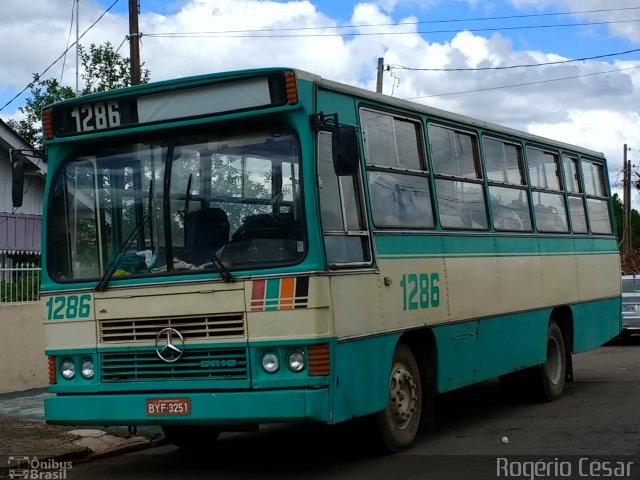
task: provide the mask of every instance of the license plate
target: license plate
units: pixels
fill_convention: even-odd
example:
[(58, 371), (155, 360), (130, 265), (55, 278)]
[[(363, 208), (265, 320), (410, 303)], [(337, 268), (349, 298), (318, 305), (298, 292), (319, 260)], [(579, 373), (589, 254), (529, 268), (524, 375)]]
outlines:
[(177, 415), (190, 415), (191, 411), (190, 398), (163, 398), (159, 399), (146, 399), (146, 412), (148, 416)]
[(636, 312), (637, 310), (637, 305), (623, 305), (622, 307), (622, 311), (625, 312)]

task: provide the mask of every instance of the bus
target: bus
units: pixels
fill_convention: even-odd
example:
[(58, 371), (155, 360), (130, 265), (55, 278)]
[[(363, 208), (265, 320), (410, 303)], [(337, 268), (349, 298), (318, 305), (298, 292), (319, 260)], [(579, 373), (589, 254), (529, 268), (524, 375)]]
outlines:
[(540, 401), (558, 400), (573, 375), (572, 355), (598, 347), (621, 332), (620, 267), (606, 159), (599, 152), (335, 82), (293, 68), (267, 68), (211, 74), (141, 85), (58, 102), (43, 110), (43, 128), (48, 159), (43, 228), (42, 299), (50, 384), (44, 410), (47, 423), (63, 425), (161, 425), (169, 441), (186, 449), (208, 444), (222, 433), (271, 423), (308, 422), (334, 424), (359, 417), (375, 429), (379, 444), (393, 452), (409, 448), (419, 432), (434, 424), (436, 395), (496, 377), (510, 391)]

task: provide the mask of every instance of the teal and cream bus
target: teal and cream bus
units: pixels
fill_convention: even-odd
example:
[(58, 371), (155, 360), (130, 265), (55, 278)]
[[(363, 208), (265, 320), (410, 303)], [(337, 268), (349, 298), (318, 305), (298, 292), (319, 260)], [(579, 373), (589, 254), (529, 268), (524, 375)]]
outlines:
[(60, 102), (44, 109), (43, 120), (48, 162), (44, 232), (42, 298), (52, 394), (44, 403), (48, 423), (67, 425), (161, 425), (170, 441), (185, 448), (216, 437), (220, 432), (270, 423), (317, 422), (332, 424), (367, 415), (388, 450), (404, 450), (433, 421), (435, 395), (498, 376), (507, 387), (537, 399), (556, 400), (572, 375), (572, 354), (595, 348), (620, 333), (620, 271), (605, 157), (601, 153), (330, 81), (295, 69), (273, 68), (206, 75), (149, 84)]

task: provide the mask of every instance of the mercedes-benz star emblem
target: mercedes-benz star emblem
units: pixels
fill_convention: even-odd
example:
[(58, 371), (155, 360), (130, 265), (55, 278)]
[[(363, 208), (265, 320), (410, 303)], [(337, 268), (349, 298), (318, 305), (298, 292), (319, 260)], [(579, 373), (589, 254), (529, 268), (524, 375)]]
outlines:
[(181, 334), (175, 328), (165, 328), (157, 334), (155, 344), (156, 348), (156, 352), (159, 358), (164, 361), (170, 363), (176, 362), (184, 354), (184, 340)]

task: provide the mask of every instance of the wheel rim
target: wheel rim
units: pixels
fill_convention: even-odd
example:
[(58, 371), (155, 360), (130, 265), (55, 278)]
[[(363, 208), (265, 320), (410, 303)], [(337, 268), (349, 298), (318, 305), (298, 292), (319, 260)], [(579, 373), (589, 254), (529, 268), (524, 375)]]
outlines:
[(547, 360), (545, 364), (545, 368), (550, 382), (556, 386), (560, 381), (562, 376), (562, 354), (559, 343), (556, 338), (550, 336), (547, 347)]
[(409, 369), (404, 364), (395, 364), (392, 372), (390, 382), (390, 403), (391, 417), (394, 424), (397, 429), (404, 429), (409, 425), (415, 414), (417, 398), (417, 386), (414, 377)]

